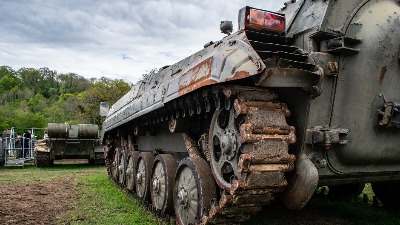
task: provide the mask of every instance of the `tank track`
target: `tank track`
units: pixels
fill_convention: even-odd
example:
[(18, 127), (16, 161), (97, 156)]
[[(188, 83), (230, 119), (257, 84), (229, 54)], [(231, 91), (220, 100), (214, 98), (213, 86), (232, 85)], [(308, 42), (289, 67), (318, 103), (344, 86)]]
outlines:
[[(223, 86), (196, 92), (174, 101), (161, 111), (155, 112), (143, 119), (139, 126), (145, 126), (155, 124), (169, 119), (190, 116), (196, 116), (203, 113), (207, 113), (224, 108), (229, 110), (233, 107), (236, 116), (241, 116), (247, 119), (240, 125), (241, 153), (239, 157), (238, 168), (239, 175), (231, 179), (230, 188), (221, 188), (221, 194), (219, 200), (215, 199), (212, 200), (210, 209), (203, 209), (202, 217), (197, 219), (196, 224), (208, 225), (213, 224), (239, 224), (249, 219), (251, 215), (260, 211), (264, 205), (270, 204), (283, 189), (288, 185), (284, 174), (293, 170), (296, 157), (288, 153), (289, 145), (296, 141), (295, 128), (287, 125), (285, 117), (291, 116), (286, 104), (275, 101), (277, 97), (273, 92), (259, 88), (236, 86)], [(203, 148), (203, 154), (210, 163), (209, 150)], [(110, 175), (112, 163), (108, 157), (106, 164)], [(214, 107), (209, 107), (212, 99), (215, 103)], [(111, 177), (118, 186), (122, 186)]]
[(36, 150), (35, 163), (37, 167), (42, 167), (51, 166), (52, 163), (50, 157), (50, 152), (43, 152), (37, 151)]
[(107, 162), (105, 162), (104, 153), (95, 153), (95, 158), (93, 159), (89, 159), (89, 163), (92, 165), (103, 165)]
[(245, 115), (248, 121), (240, 126), (240, 134), (243, 147), (239, 160), (238, 167), (240, 175), (231, 180), (231, 188), (222, 192), (220, 200), (212, 202), (212, 207), (208, 212), (204, 212), (200, 224), (204, 225), (211, 224), (239, 224), (245, 220), (249, 219), (250, 215), (259, 212), (263, 206), (268, 204), (274, 200), (277, 194), (283, 191), (287, 184), (284, 173), (294, 170), (295, 156), (288, 154), (288, 144), (294, 143), (296, 140), (294, 127), (291, 127), (286, 124), (285, 116), (290, 116), (290, 112), (285, 104), (274, 102), (259, 101), (246, 98), (246, 99), (234, 99), (234, 107), (236, 115)]

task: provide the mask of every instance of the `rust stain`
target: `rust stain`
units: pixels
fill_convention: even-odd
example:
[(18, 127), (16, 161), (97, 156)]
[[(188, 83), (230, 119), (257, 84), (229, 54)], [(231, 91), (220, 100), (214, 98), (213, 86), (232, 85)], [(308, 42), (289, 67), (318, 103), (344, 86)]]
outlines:
[(228, 81), (240, 79), (246, 78), (250, 76), (250, 73), (247, 71), (239, 71), (234, 74), (234, 75), (227, 79), (225, 80)]
[(212, 57), (209, 58), (201, 62), (185, 73), (180, 77), (179, 96), (181, 96), (192, 91), (204, 86), (208, 85), (213, 84), (216, 82), (212, 80), (210, 80), (211, 74)]
[(338, 73), (339, 69), (338, 62), (328, 62), (327, 65), (328, 70), (330, 71), (330, 75), (335, 76), (337, 76), (339, 72)]
[(379, 83), (380, 85), (382, 84), (388, 70), (387, 71), (387, 66), (383, 66), (381, 70), (381, 71), (379, 79)]

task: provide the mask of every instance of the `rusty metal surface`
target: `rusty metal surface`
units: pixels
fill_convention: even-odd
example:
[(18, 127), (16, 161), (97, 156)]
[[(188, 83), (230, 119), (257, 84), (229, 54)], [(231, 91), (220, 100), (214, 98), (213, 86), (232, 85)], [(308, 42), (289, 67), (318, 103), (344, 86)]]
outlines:
[[(176, 174), (175, 186), (175, 190), (183, 190), (188, 187), (184, 185), (180, 187), (181, 181), (183, 184), (188, 181), (183, 179), (180, 175), (182, 171), (185, 167), (190, 169), (195, 182), (195, 187), (197, 196), (188, 196), (189, 200), (193, 200), (197, 201), (198, 205), (196, 209), (196, 217), (201, 217), (202, 211), (209, 208), (212, 200), (216, 198), (216, 192), (215, 183), (212, 175), (210, 171), (208, 163), (204, 159), (197, 157), (193, 158), (189, 157), (182, 160), (179, 164)], [(190, 224), (195, 224), (196, 220), (192, 217), (188, 224), (183, 222), (187, 219), (180, 216), (185, 215), (186, 208), (178, 202), (178, 197), (176, 192), (174, 192), (175, 211), (178, 212), (184, 211), (182, 214), (176, 214), (176, 218), (177, 224), (183, 225)], [(193, 192), (193, 190), (190, 191)]]
[(181, 96), (194, 91), (202, 87), (218, 83), (245, 78), (262, 72), (265, 66), (261, 59), (251, 46), (245, 42), (246, 38), (244, 32), (239, 32), (234, 35), (230, 36), (211, 46), (169, 67), (161, 69), (155, 76), (143, 81), (138, 82), (131, 90), (116, 103), (112, 106), (106, 119), (103, 125), (103, 135), (108, 131), (124, 123), (132, 120), (161, 107), (166, 103)]
[[(288, 183), (284, 174), (294, 169), (295, 156), (288, 153), (288, 145), (295, 142), (295, 131), (293, 127), (288, 126), (285, 119), (285, 115), (290, 115), (290, 112), (285, 104), (269, 102), (257, 101), (250, 99), (234, 99), (234, 106), (236, 118), (239, 115), (247, 117), (246, 122), (240, 125), (240, 133), (241, 141), (246, 147), (242, 150), (243, 152), (239, 157), (238, 166), (238, 174), (227, 184), (218, 180), (220, 179), (213, 168), (213, 162), (211, 159), (211, 168), (218, 184), (224, 190), (219, 201), (215, 201), (212, 205), (211, 209), (202, 217), (200, 224), (239, 224), (243, 221), (247, 220), (251, 214), (259, 211), (263, 205), (267, 204), (274, 200), (277, 194), (283, 191)], [(210, 133), (210, 138), (213, 133), (211, 128)]]
[(201, 158), (201, 154), (196, 142), (186, 133), (184, 133), (182, 134), (187, 151), (190, 157), (195, 158), (197, 157)]

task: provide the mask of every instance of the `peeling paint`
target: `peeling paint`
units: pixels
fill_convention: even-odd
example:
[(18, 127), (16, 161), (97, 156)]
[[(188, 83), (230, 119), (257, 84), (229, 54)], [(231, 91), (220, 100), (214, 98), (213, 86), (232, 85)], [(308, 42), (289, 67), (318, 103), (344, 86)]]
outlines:
[(215, 82), (209, 79), (211, 77), (211, 73), (212, 57), (209, 58), (203, 61), (182, 75), (180, 79), (179, 94), (180, 96), (190, 92), (204, 86), (215, 83)]
[(379, 79), (379, 83), (381, 86), (385, 78), (386, 74), (388, 70), (387, 71), (387, 66), (383, 66), (381, 70), (380, 76)]

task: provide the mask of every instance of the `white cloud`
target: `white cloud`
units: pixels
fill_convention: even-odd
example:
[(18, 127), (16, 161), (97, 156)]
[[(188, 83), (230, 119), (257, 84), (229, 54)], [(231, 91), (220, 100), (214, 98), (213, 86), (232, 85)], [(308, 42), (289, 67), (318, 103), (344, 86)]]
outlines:
[(128, 82), (135, 82), (147, 71), (156, 67), (172, 64), (200, 50), (205, 43), (223, 38), (219, 30), (219, 21), (227, 20), (237, 21), (237, 13), (239, 9), (247, 5), (274, 11), (280, 8), (285, 0), (266, 1), (244, 0), (205, 0), (201, 1), (189, 0), (148, 0), (144, 1), (134, 0), (117, 1), (95, 0), (81, 0), (59, 1), (34, 0), (30, 1), (16, 0), (1, 0), (0, 5), (0, 33), (5, 34), (0, 36), (0, 65), (6, 65), (18, 69), (22, 67), (31, 67), (36, 68), (47, 67), (60, 73), (73, 72), (88, 78), (105, 76), (112, 78), (121, 78)]

